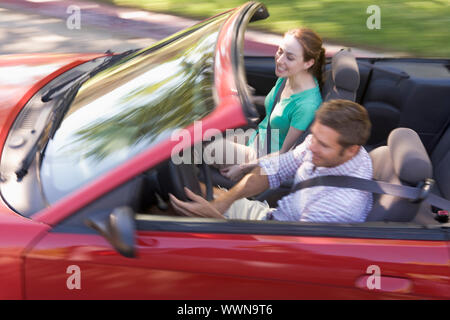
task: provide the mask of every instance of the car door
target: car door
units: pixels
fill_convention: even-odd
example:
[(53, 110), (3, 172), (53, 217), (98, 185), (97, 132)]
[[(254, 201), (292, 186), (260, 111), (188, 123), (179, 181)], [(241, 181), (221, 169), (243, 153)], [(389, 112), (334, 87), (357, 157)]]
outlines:
[[(266, 222), (224, 221), (208, 221), (185, 218), (164, 218), (140, 214), (137, 218), (140, 254), (157, 264), (159, 269), (182, 270), (187, 271), (197, 290), (186, 296), (182, 288), (186, 285), (185, 279), (172, 279), (173, 286), (181, 289), (174, 298), (214, 299), (343, 299), (440, 298), (449, 297), (449, 256), (444, 234), (439, 230), (425, 231), (400, 225), (385, 227), (339, 226)], [(160, 292), (164, 297), (173, 298), (169, 292)]]
[(135, 258), (124, 257), (100, 234), (85, 225), (87, 219), (101, 215), (107, 217), (116, 207), (133, 206), (134, 196), (141, 192), (141, 184), (135, 179), (94, 202), (57, 224), (25, 254), (25, 294), (28, 299), (280, 299), (393, 299), (449, 298), (450, 286), (448, 246), (445, 233), (440, 228), (428, 229), (399, 224), (341, 225), (260, 221), (225, 221), (156, 215), (152, 211), (135, 214)]

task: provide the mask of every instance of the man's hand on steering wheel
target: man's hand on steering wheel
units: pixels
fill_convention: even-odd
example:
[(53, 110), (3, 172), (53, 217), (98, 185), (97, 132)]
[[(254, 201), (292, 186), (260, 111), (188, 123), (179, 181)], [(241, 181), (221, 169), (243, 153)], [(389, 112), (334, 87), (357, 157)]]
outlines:
[(187, 216), (198, 217), (205, 217), (226, 219), (221, 213), (214, 205), (213, 203), (208, 201), (202, 197), (192, 192), (192, 191), (185, 187), (184, 189), (186, 196), (192, 201), (188, 202), (185, 202), (178, 199), (173, 195), (169, 193), (170, 201), (173, 207), (179, 214)]

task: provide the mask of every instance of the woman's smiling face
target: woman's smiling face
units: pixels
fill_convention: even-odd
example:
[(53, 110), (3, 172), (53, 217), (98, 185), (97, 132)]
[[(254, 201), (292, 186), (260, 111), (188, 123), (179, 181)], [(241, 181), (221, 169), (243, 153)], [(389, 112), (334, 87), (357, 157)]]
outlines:
[(313, 59), (305, 62), (303, 56), (303, 49), (301, 45), (294, 35), (290, 34), (286, 34), (283, 40), (278, 49), (275, 57), (276, 67), (275, 74), (276, 72), (277, 77), (281, 77), (283, 78), (290, 77), (296, 75), (301, 72), (308, 70), (314, 63)]

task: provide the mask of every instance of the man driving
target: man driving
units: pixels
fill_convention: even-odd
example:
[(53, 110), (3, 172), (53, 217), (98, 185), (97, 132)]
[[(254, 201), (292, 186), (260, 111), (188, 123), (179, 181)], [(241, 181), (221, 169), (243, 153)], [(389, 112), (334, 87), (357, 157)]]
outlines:
[(270, 188), (276, 188), (283, 182), (294, 178), (294, 184), (319, 176), (334, 175), (351, 176), (366, 179), (372, 179), (372, 161), (363, 146), (369, 138), (371, 126), (366, 109), (357, 103), (346, 100), (332, 100), (322, 104), (317, 113), (309, 135), (304, 142), (289, 152), (279, 155), (275, 155), (259, 160), (258, 167), (242, 178), (230, 191), (215, 192), (215, 199), (210, 202), (185, 188), (186, 195), (193, 201), (184, 203), (170, 194), (171, 203), (175, 210), (182, 215), (232, 219), (295, 221), (342, 223), (364, 222), (368, 213), (372, 207), (372, 193), (354, 189), (323, 186), (317, 186), (296, 191), (279, 200), (277, 209), (271, 208), (264, 202), (248, 200), (247, 197), (254, 196)]

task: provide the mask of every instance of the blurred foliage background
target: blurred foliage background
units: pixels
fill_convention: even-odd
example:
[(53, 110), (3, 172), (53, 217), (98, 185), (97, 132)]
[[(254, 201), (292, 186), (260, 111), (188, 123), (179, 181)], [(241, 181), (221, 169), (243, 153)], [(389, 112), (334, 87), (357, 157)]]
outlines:
[[(270, 17), (264, 21), (257, 22), (251, 26), (257, 29), (281, 34), (290, 29), (302, 26), (310, 27), (320, 34), (325, 41), (380, 51), (393, 51), (407, 53), (414, 56), (433, 57), (450, 57), (450, 0), (340, 0), (262, 0), (270, 12)], [(169, 13), (199, 19), (206, 18), (229, 9), (243, 4), (246, 0), (96, 0), (117, 5), (145, 9), (151, 11)], [(379, 5), (381, 12), (381, 29), (367, 29), (366, 22), (371, 14), (366, 12), (370, 5)]]

